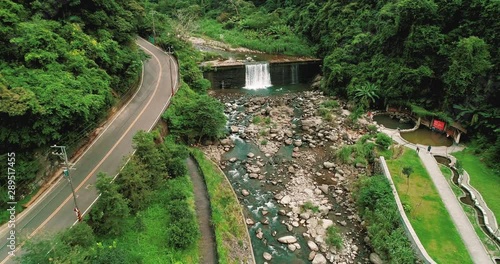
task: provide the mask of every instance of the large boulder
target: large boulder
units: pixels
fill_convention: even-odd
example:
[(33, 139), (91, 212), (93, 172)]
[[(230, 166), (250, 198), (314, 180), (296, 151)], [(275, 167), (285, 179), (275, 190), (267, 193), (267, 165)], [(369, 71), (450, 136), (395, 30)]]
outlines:
[(263, 253), (263, 258), (268, 261), (270, 261), (272, 259), (272, 255), (270, 253), (266, 252)]
[(314, 258), (312, 262), (314, 264), (327, 264), (327, 261), (323, 254), (319, 253), (317, 253)]
[(317, 245), (314, 241), (309, 240), (307, 243), (310, 250), (313, 251), (318, 251), (319, 249)]
[(293, 236), (285, 236), (278, 238), (278, 241), (285, 244), (291, 244), (297, 242), (297, 239)]

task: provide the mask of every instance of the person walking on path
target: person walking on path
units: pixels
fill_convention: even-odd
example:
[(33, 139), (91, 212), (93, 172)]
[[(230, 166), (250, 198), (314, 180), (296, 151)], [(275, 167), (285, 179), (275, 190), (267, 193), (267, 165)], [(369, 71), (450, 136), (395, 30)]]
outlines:
[(417, 145), (416, 149), (417, 155), (419, 152), (419, 147)]
[(429, 145), (427, 149), (428, 153), (431, 153), (431, 148), (433, 148)]

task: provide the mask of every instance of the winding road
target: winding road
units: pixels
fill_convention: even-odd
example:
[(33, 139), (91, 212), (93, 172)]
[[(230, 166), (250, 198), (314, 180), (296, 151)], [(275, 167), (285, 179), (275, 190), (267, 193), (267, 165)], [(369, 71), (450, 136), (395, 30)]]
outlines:
[[(97, 172), (103, 172), (112, 176), (117, 175), (124, 162), (123, 157), (132, 154), (132, 137), (139, 130), (151, 130), (169, 104), (172, 95), (173, 89), (178, 87), (178, 67), (174, 58), (140, 37), (136, 42), (151, 58), (144, 62), (142, 77), (140, 87), (128, 102), (106, 125), (100, 134), (77, 160), (73, 161), (75, 170), (71, 170), (71, 173), (80, 210), (85, 214), (97, 199), (98, 195), (95, 185)], [(15, 253), (16, 257), (22, 253), (20, 242), (25, 239), (41, 233), (59, 231), (72, 225), (77, 221), (73, 210), (74, 206), (69, 182), (61, 177), (41, 196), (28, 208), (16, 217), (15, 228), (15, 236), (18, 244)], [(10, 249), (7, 245), (11, 230), (5, 223), (0, 229), (0, 264), (13, 263), (13, 258), (9, 253)]]

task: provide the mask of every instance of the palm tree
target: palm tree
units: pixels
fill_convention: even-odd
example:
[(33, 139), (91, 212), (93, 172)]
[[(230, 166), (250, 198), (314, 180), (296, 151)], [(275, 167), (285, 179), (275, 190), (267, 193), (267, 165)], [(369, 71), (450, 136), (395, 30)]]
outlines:
[(357, 86), (354, 90), (354, 99), (361, 104), (364, 108), (369, 108), (370, 104), (370, 100), (373, 104), (378, 97), (379, 87), (373, 83), (367, 82), (363, 85)]
[(402, 172), (405, 176), (406, 174), (407, 180), (407, 192), (408, 194), (409, 186), (409, 180), (410, 176), (413, 172), (413, 169), (410, 167), (405, 167), (407, 166), (403, 167)]

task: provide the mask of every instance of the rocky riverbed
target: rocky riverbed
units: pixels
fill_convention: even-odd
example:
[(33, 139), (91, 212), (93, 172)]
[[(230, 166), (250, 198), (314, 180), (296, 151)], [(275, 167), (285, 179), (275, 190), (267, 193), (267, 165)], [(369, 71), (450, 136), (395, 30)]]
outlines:
[[(335, 155), (337, 149), (346, 144), (352, 144), (367, 131), (365, 122), (352, 123), (348, 118), (349, 112), (340, 105), (331, 109), (327, 115), (318, 113), (319, 106), (330, 98), (317, 91), (306, 91), (275, 96), (253, 97), (242, 94), (213, 94), (226, 105), (225, 110), (228, 116), (230, 136), (216, 143), (204, 145), (204, 152), (219, 163), (222, 168), (240, 169), (243, 175), (233, 179), (233, 185), (238, 187), (237, 192), (242, 202), (247, 201), (249, 197), (265, 192), (272, 194), (263, 206), (248, 214), (247, 223), (253, 236), (264, 246), (273, 242), (280, 243), (285, 250), (305, 259), (313, 263), (362, 263), (377, 262), (375, 254), (371, 254), (368, 244), (369, 240), (363, 228), (363, 223), (356, 211), (351, 192), (353, 185), (359, 175), (368, 173), (369, 168), (361, 164), (355, 166), (342, 164), (336, 160)], [(247, 144), (258, 148), (258, 153), (246, 152), (244, 157), (234, 155), (230, 158), (226, 154), (232, 151), (238, 141), (242, 144)], [(342, 239), (340, 247), (327, 242), (328, 230), (333, 225)], [(279, 253), (264, 249), (257, 258), (272, 264)], [(244, 189), (246, 181), (253, 181), (256, 189)], [(276, 203), (277, 217), (269, 214)], [(268, 233), (262, 233), (265, 228), (270, 229)]]

